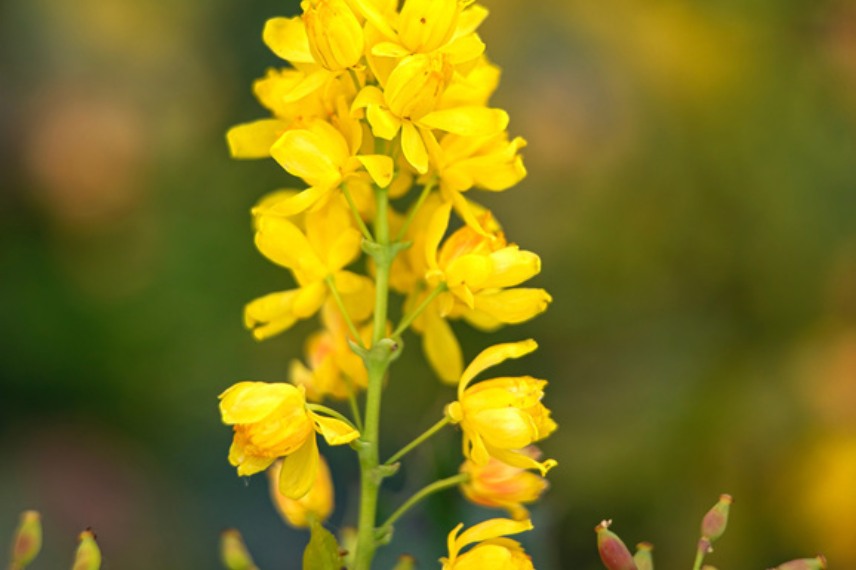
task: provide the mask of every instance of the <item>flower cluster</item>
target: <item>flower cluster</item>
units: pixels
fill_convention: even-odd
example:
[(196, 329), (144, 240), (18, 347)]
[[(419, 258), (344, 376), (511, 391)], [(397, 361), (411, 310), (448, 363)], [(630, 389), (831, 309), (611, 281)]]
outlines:
[[(488, 11), (471, 0), (303, 0), (301, 16), (272, 18), (264, 26), (263, 41), (285, 64), (254, 83), (254, 94), (272, 116), (233, 127), (226, 136), (233, 158), (271, 158), (302, 185), (273, 191), (253, 208), (255, 245), (265, 258), (290, 272), (292, 284), (251, 301), (244, 310), (245, 324), (257, 340), (268, 339), (318, 314), (321, 328), (305, 341), (305, 359), (291, 362), (288, 383), (239, 382), (221, 394), (221, 419), (235, 429), (229, 460), (243, 476), (275, 467), (274, 501), (289, 524), (316, 529), (332, 508), (332, 486), (319, 454), (316, 432), (331, 445), (350, 443), (360, 457), (362, 505), (353, 558), (343, 562), (353, 569), (365, 570), (399, 512), (378, 526), (375, 509), (380, 486), (410, 445), (384, 463), (378, 458), (379, 406), (390, 363), (400, 354), (400, 338), (408, 329), (420, 335), (424, 356), (441, 382), (458, 386), (457, 399), (448, 405), (437, 426), (414, 440), (413, 448), (442, 426), (456, 423), (462, 431), (464, 463), (459, 474), (432, 484), (415, 497), (458, 484), (466, 498), (480, 505), (507, 509), (515, 520), (496, 519), (451, 536), (444, 568), (462, 568), (488, 561), (506, 561), (495, 567), (531, 568), (529, 558), (515, 541), (499, 537), (532, 528), (524, 504), (535, 501), (548, 486), (543, 477), (556, 461), (539, 459), (535, 445), (557, 428), (542, 400), (546, 381), (527, 376), (473, 381), (483, 370), (535, 350), (532, 340), (493, 346), (483, 351), (465, 369), (463, 352), (450, 323), (459, 319), (485, 332), (526, 321), (544, 312), (552, 299), (545, 290), (524, 285), (541, 271), (540, 257), (508, 240), (494, 214), (473, 200), (471, 190), (497, 192), (511, 188), (527, 175), (520, 153), (526, 142), (508, 134), (509, 115), (488, 103), (499, 82), (499, 69), (487, 59), (478, 30)], [(350, 419), (321, 403), (326, 399), (349, 402)], [(401, 296), (401, 317), (396, 324), (390, 318), (391, 292)]]

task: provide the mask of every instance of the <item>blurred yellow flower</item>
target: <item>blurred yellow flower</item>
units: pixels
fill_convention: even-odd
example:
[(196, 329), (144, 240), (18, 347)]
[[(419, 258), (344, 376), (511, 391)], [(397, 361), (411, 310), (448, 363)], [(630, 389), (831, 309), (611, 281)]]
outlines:
[(267, 207), (256, 216), (256, 247), (271, 261), (292, 271), (299, 288), (267, 294), (249, 303), (244, 312), (245, 324), (257, 339), (262, 340), (290, 328), (297, 320), (309, 318), (319, 310), (329, 295), (327, 278), (331, 279), (341, 294), (352, 319), (358, 322), (369, 317), (373, 309), (373, 282), (367, 277), (343, 269), (360, 254), (361, 235), (353, 226), (353, 217), (342, 197), (335, 197), (323, 207), (305, 214), (303, 221), (304, 228), (299, 227), (297, 222), (274, 215), (275, 206)]
[[(537, 501), (549, 485), (545, 479), (537, 474), (504, 463), (492, 457), (485, 465), (479, 465), (469, 459), (465, 460), (461, 467), (461, 472), (469, 475), (469, 479), (461, 484), (461, 491), (467, 499), (476, 504), (493, 508), (503, 508), (516, 520), (528, 519), (528, 510), (522, 505)], [(539, 453), (537, 449), (531, 446), (525, 450), (527, 455), (536, 459)]]
[(486, 380), (470, 386), (472, 379), (487, 368), (497, 365), (510, 358), (518, 358), (536, 350), (537, 343), (530, 339), (525, 341), (494, 345), (481, 352), (464, 371), (458, 387), (458, 400), (447, 406), (446, 415), (451, 422), (460, 424), (463, 431), (463, 454), (478, 465), (486, 465), (491, 457), (507, 464), (525, 469), (538, 469), (544, 476), (557, 462), (551, 459), (540, 462), (530, 456), (524, 448), (548, 436), (558, 427), (550, 417), (550, 412), (541, 402), (547, 382), (530, 377), (503, 377)]
[[(534, 528), (530, 520), (517, 521), (506, 519), (490, 519), (474, 526), (458, 535), (464, 524), (460, 524), (453, 529), (448, 536), (449, 558), (441, 558), (442, 570), (534, 570), (531, 559), (516, 540), (501, 537), (526, 531)], [(471, 544), (477, 545), (464, 553), (460, 550)]]
[(229, 453), (229, 462), (236, 467), (239, 475), (246, 476), (265, 470), (277, 459), (284, 457), (279, 484), (280, 491), (289, 498), (298, 499), (308, 492), (316, 480), (319, 461), (316, 432), (321, 434), (330, 445), (340, 445), (348, 443), (359, 437), (359, 432), (343, 421), (315, 413), (307, 408), (303, 390), (289, 384), (244, 381), (234, 385), (219, 395), (221, 417), (224, 424), (233, 426), (234, 438)]
[(303, 496), (298, 499), (293, 499), (283, 494), (280, 490), (279, 484), (283, 462), (279, 460), (267, 471), (271, 497), (275, 507), (286, 523), (297, 528), (307, 528), (314, 522), (320, 523), (327, 519), (334, 509), (334, 494), (330, 470), (324, 457), (319, 455), (319, 461), (316, 478), (309, 491)]

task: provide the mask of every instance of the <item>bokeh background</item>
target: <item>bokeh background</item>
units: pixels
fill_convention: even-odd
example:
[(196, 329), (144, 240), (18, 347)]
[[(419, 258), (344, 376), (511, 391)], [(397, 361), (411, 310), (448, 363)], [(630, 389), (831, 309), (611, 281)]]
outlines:
[[(482, 35), (505, 76), (494, 103), (511, 111), (511, 132), (526, 137), (529, 177), (515, 189), (489, 199), (510, 238), (542, 255), (544, 270), (535, 282), (551, 291), (555, 304), (537, 320), (488, 338), (459, 327), (468, 359), (490, 342), (535, 336), (541, 351), (506, 369), (551, 379), (547, 402), (562, 428), (543, 447), (559, 461), (548, 497), (533, 511), (538, 529), (524, 539), (539, 569), (599, 569), (592, 528), (605, 517), (628, 543), (653, 541), (658, 568), (689, 568), (701, 516), (722, 491), (735, 495), (731, 526), (710, 561), (722, 568), (765, 568), (799, 556), (825, 552), (834, 568), (856, 568), (853, 530), (856, 526), (856, 4), (846, 0), (803, 2), (716, 0), (629, 0), (516, 2), (492, 0)], [(20, 510), (34, 507), (44, 514), (46, 546), (34, 569), (68, 567), (78, 531), (92, 525), (98, 534), (108, 569), (216, 569), (218, 531), (234, 525), (242, 530), (261, 568), (296, 568), (306, 535), (286, 528), (268, 503), (265, 479), (239, 480), (224, 459), (231, 434), (218, 422), (216, 395), (237, 379), (282, 380), (312, 324), (260, 345), (241, 328), (241, 305), (257, 295), (286, 286), (286, 275), (253, 251), (248, 209), (263, 194), (288, 180), (273, 162), (237, 162), (228, 159), (223, 135), (228, 126), (264, 115), (250, 93), (251, 81), (278, 63), (259, 40), (266, 17), (298, 13), (295, 1), (8, 0), (0, 5), (0, 545), (10, 536)], [(413, 338), (407, 356), (395, 366), (384, 414), (389, 452), (432, 423), (450, 396), (428, 376)], [(445, 551), (444, 535), (458, 520), (474, 521), (492, 514), (469, 507), (452, 491), (406, 521), (380, 567), (406, 549), (430, 569)], [(419, 453), (391, 486), (385, 509), (432, 476), (456, 470), (458, 436), (450, 432)], [(355, 514), (354, 461), (338, 449), (332, 456), (341, 510), (331, 523), (336, 530)]]

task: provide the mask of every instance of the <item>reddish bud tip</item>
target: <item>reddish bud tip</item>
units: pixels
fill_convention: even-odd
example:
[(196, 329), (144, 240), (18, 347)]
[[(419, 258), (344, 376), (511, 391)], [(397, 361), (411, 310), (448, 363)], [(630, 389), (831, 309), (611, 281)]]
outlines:
[(652, 555), (653, 545), (649, 542), (642, 542), (636, 545), (637, 550), (633, 557), (633, 558), (638, 570), (653, 570), (654, 567)]
[(607, 528), (611, 525), (611, 521), (604, 520), (594, 528), (597, 534), (597, 543), (598, 549), (601, 559), (607, 570), (639, 570), (629, 550), (620, 538), (614, 533)]
[(709, 539), (711, 543), (721, 537), (725, 530), (727, 525), (730, 506), (733, 501), (732, 497), (727, 494), (722, 494), (718, 502), (704, 516), (701, 526), (701, 536)]

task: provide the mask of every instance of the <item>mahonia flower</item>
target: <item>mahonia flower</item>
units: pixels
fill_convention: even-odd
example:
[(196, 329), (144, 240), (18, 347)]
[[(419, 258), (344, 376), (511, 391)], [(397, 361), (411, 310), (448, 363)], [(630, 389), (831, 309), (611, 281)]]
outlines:
[[(486, 464), (480, 465), (469, 459), (465, 460), (461, 467), (461, 472), (470, 476), (461, 486), (461, 491), (467, 499), (476, 504), (492, 508), (504, 508), (516, 521), (528, 518), (529, 513), (523, 505), (537, 501), (549, 485), (546, 479), (536, 474), (514, 466), (506, 464), (494, 458), (490, 458)], [(539, 454), (537, 448), (529, 447), (525, 452), (536, 460)]]
[(255, 243), (262, 254), (275, 263), (291, 270), (299, 286), (295, 289), (271, 293), (249, 303), (244, 310), (245, 324), (259, 341), (290, 328), (297, 320), (309, 318), (319, 310), (328, 296), (327, 278), (332, 279), (341, 294), (352, 319), (359, 321), (367, 319), (373, 311), (373, 282), (368, 277), (345, 270), (344, 267), (356, 259), (360, 252), (361, 235), (353, 226), (353, 216), (340, 196), (322, 208), (306, 213), (303, 219), (304, 230), (296, 222), (272, 214), (266, 209), (257, 214)]
[[(290, 379), (292, 383), (305, 388), (307, 399), (318, 402), (327, 396), (338, 399), (345, 399), (358, 388), (365, 388), (367, 384), (367, 376), (364, 364), (349, 346), (349, 333), (348, 328), (338, 308), (334, 303), (328, 300), (322, 310), (323, 329), (309, 337), (306, 342), (306, 352), (309, 368), (298, 360), (293, 360), (290, 369)], [(367, 344), (371, 336), (371, 325), (362, 329), (362, 341)]]
[(319, 456), (319, 463), (316, 478), (308, 492), (298, 499), (292, 499), (282, 493), (279, 484), (283, 462), (278, 460), (267, 472), (271, 497), (275, 507), (285, 522), (296, 528), (309, 528), (314, 521), (320, 523), (326, 520), (333, 511), (334, 503), (333, 487), (330, 471), (326, 461), (323, 456)]
[(287, 497), (297, 499), (308, 493), (316, 479), (320, 461), (315, 432), (322, 434), (329, 445), (340, 445), (348, 443), (359, 437), (359, 432), (344, 421), (315, 413), (307, 407), (303, 391), (290, 384), (243, 381), (235, 384), (220, 395), (220, 410), (223, 423), (234, 427), (234, 438), (229, 453), (229, 462), (237, 468), (238, 475), (247, 476), (265, 470), (279, 458), (284, 458), (278, 488)]
[[(421, 249), (424, 253), (424, 262), (420, 262), (411, 255), (408, 259), (412, 270), (424, 270), (424, 286), (411, 286), (405, 308), (418, 307), (433, 289), (442, 284), (447, 290), (435, 298), (414, 323), (414, 330), (423, 334), (423, 347), (428, 360), (442, 381), (453, 384), (460, 377), (463, 364), (459, 343), (446, 319), (462, 319), (483, 330), (492, 331), (504, 324), (517, 324), (530, 319), (545, 311), (552, 298), (544, 289), (515, 287), (540, 272), (540, 258), (535, 254), (508, 243), (488, 212), (481, 215), (480, 225), (491, 230), (489, 237), (467, 225), (453, 233), (440, 245), (449, 223), (450, 207), (447, 203), (436, 206), (428, 222), (415, 230), (418, 234), (413, 239), (413, 250)], [(397, 276), (397, 283), (404, 279)]]
[[(534, 528), (530, 520), (517, 521), (506, 519), (491, 519), (475, 525), (459, 535), (464, 523), (456, 526), (448, 536), (449, 558), (441, 558), (442, 570), (474, 570), (479, 569), (502, 570), (534, 570), (531, 559), (516, 540), (501, 537), (526, 531)], [(473, 543), (478, 544), (462, 554), (460, 550)]]
[(510, 465), (526, 469), (538, 469), (544, 476), (557, 462), (551, 459), (540, 462), (530, 456), (524, 448), (550, 435), (558, 427), (550, 417), (550, 412), (541, 402), (547, 382), (530, 377), (502, 377), (482, 381), (470, 386), (474, 377), (486, 369), (499, 364), (510, 358), (518, 358), (535, 350), (538, 343), (530, 339), (525, 341), (494, 345), (481, 352), (464, 371), (458, 386), (458, 400), (448, 405), (446, 409), (446, 416), (453, 423), (460, 424), (463, 431), (463, 454), (478, 465), (486, 465), (491, 457)]

